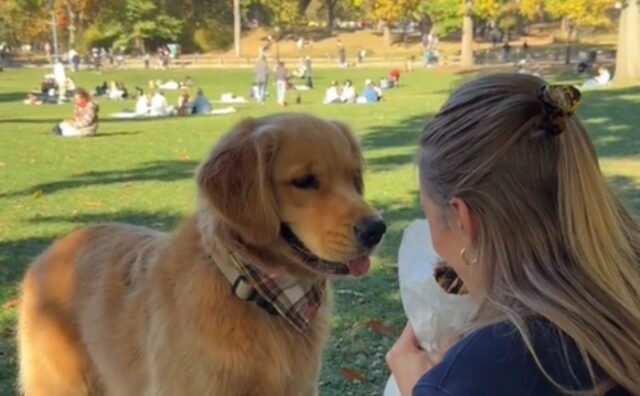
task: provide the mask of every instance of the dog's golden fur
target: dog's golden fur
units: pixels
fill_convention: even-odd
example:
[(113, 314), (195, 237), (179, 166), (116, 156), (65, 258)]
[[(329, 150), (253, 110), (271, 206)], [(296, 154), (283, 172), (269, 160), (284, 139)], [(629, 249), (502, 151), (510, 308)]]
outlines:
[[(308, 268), (279, 235), (280, 225), (286, 222), (307, 247), (322, 259), (343, 262), (363, 253), (352, 233), (356, 221), (376, 214), (362, 199), (362, 162), (359, 148), (349, 129), (341, 123), (324, 121), (311, 116), (290, 114), (243, 121), (224, 137), (201, 166), (198, 174), (199, 210), (176, 230), (168, 234), (128, 225), (110, 224), (81, 229), (57, 241), (32, 264), (23, 281), (19, 329), (20, 385), (26, 396), (71, 396), (100, 395), (123, 396), (204, 395), (227, 396), (296, 396), (315, 395), (323, 347), (328, 336), (331, 304), (329, 289), (315, 319), (304, 333), (297, 332), (283, 317), (269, 315), (251, 302), (243, 301), (230, 292), (230, 284), (214, 263), (229, 259), (229, 250), (237, 250), (270, 273), (285, 272), (306, 279), (326, 279), (326, 275)], [(297, 189), (292, 182), (311, 174), (318, 178), (319, 188), (312, 190)]]

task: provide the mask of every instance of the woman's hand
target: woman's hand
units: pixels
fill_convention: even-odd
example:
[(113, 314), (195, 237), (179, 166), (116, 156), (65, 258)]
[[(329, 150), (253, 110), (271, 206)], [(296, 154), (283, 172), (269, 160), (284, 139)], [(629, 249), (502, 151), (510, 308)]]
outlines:
[(429, 353), (421, 348), (410, 322), (408, 322), (401, 335), (387, 354), (386, 359), (389, 367), (403, 396), (410, 396), (414, 387), (422, 376), (441, 360), (446, 352), (458, 339), (457, 337), (449, 337), (445, 339), (440, 349), (434, 353)]

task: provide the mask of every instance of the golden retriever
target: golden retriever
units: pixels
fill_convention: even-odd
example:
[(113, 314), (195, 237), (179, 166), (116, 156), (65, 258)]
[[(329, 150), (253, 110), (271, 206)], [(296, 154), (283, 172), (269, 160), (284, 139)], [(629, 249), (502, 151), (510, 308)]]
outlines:
[[(83, 395), (148, 396), (208, 395), (223, 396), (297, 396), (316, 395), (323, 348), (329, 334), (331, 301), (329, 279), (338, 276), (362, 276), (369, 268), (369, 255), (385, 233), (385, 226), (375, 210), (363, 200), (363, 161), (358, 143), (346, 125), (301, 114), (285, 114), (241, 121), (219, 142), (200, 167), (197, 175), (198, 211), (173, 232), (165, 233), (128, 225), (108, 224), (78, 230), (57, 241), (33, 263), (24, 277), (18, 337), (21, 391), (28, 396), (79, 396)], [(284, 276), (318, 287), (321, 302), (304, 331), (295, 327), (265, 299), (241, 298), (222, 270), (234, 265), (234, 257), (274, 279)]]

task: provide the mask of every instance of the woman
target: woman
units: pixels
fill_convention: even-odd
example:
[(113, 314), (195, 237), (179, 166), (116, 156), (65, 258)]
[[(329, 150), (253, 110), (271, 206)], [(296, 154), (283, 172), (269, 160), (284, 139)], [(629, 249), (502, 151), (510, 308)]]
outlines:
[(189, 93), (187, 89), (183, 89), (178, 99), (177, 108), (177, 116), (189, 116), (192, 112), (192, 105), (190, 101), (190, 97)]
[(467, 333), (444, 354), (430, 354), (420, 349), (413, 330), (409, 324), (386, 358), (403, 395), (448, 396), (523, 395), (546, 396), (581, 393), (591, 395), (640, 395), (640, 226), (610, 189), (600, 171), (593, 145), (580, 120), (573, 114), (581, 96), (574, 87), (549, 86), (537, 77), (519, 73), (481, 77), (460, 87), (423, 131), (420, 143), (419, 161), (422, 207), (429, 222), (434, 249), (455, 270), (480, 308)]
[(98, 117), (99, 107), (96, 103), (92, 101), (91, 97), (85, 89), (81, 88), (77, 88), (74, 97), (75, 108), (74, 109), (74, 119), (69, 121), (64, 121), (54, 127), (54, 133), (67, 137), (86, 136), (96, 135), (98, 127)]
[(288, 72), (283, 62), (279, 61), (275, 71), (276, 86), (277, 92), (277, 103), (282, 106), (286, 106), (286, 91), (288, 87)]
[(203, 91), (202, 88), (198, 88), (196, 97), (193, 103), (192, 113), (197, 115), (201, 115), (210, 114), (213, 109), (213, 107), (211, 103)]
[(323, 102), (325, 104), (332, 104), (341, 103), (341, 95), (338, 89), (338, 84), (336, 80), (332, 81), (330, 86), (327, 88)]
[(342, 92), (340, 96), (340, 101), (343, 103), (355, 103), (356, 99), (357, 99), (357, 95), (355, 91), (355, 88), (350, 80), (346, 80), (343, 85)]

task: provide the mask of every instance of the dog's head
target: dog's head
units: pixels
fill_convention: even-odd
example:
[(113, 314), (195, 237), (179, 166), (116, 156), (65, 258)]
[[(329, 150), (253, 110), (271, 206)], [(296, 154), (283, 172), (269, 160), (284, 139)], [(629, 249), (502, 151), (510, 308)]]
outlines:
[(386, 229), (385, 224), (374, 209), (363, 200), (363, 161), (359, 146), (350, 129), (343, 123), (323, 120), (309, 115), (297, 114), (283, 114), (256, 119), (247, 119), (235, 126), (219, 143), (200, 167), (197, 180), (201, 196), (219, 223), (232, 230), (245, 243), (256, 247), (283, 246), (295, 253), (298, 262), (317, 274), (362, 276), (369, 269), (369, 254), (379, 243)]

